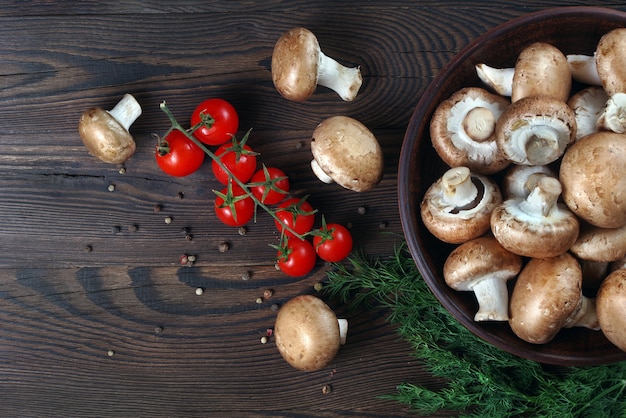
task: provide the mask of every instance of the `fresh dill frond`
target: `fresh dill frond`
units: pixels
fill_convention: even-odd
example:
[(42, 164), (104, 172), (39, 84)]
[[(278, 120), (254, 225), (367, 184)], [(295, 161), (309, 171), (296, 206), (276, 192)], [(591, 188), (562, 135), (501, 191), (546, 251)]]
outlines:
[(589, 367), (569, 367), (557, 375), (547, 370), (539, 363), (518, 357), (489, 344), (473, 334), (453, 317), (436, 299), (421, 276), (406, 246), (404, 242), (397, 246), (392, 257), (385, 259), (368, 259), (363, 253), (351, 258), (349, 264), (337, 264), (335, 269), (329, 272), (325, 290), (329, 295), (349, 304), (349, 307), (386, 308), (390, 311), (388, 321), (397, 326), (398, 334), (411, 344), (415, 355), (432, 375), (442, 378), (448, 383), (443, 389), (435, 390), (405, 382), (398, 385), (396, 393), (381, 396), (410, 406), (418, 414), (427, 415), (442, 411), (453, 411), (468, 417), (538, 416), (545, 417), (626, 417), (626, 362)]

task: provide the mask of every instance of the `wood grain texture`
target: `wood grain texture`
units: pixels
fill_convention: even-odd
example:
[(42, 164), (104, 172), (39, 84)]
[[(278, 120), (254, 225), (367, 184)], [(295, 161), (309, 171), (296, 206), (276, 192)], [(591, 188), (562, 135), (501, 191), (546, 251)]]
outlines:
[[(250, 142), (266, 164), (282, 167), (291, 178), (294, 196), (311, 195), (310, 200), (330, 221), (351, 224), (357, 248), (377, 256), (390, 255), (402, 236), (397, 204), (397, 161), (407, 123), (426, 86), (451, 57), (479, 34), (509, 19), (566, 2), (469, 1), (370, 1), (357, 5), (348, 1), (96, 1), (10, 1), (3, 2), (0, 21), (0, 244), (0, 416), (161, 417), (225, 416), (322, 417), (345, 415), (364, 417), (411, 416), (407, 407), (378, 398), (405, 381), (439, 388), (444, 383), (429, 375), (388, 323), (385, 310), (346, 311), (346, 306), (328, 300), (334, 310), (350, 318), (349, 340), (332, 365), (318, 372), (300, 373), (282, 361), (272, 341), (259, 343), (276, 316), (270, 305), (281, 304), (297, 294), (314, 293), (313, 284), (324, 280), (326, 266), (320, 263), (311, 275), (298, 279), (286, 278), (274, 269), (274, 250), (268, 245), (277, 241), (272, 220), (262, 212), (244, 236), (218, 223), (211, 210), (212, 190), (218, 187), (206, 163), (202, 171), (185, 178), (172, 178), (160, 172), (153, 161), (154, 137), (167, 131), (168, 120), (158, 107), (164, 99), (182, 122), (203, 98), (219, 96), (231, 101), (240, 113), (241, 133), (252, 127)], [(349, 66), (360, 65), (365, 83), (354, 102), (342, 103), (335, 94), (321, 87), (307, 103), (292, 103), (281, 98), (272, 85), (270, 67), (273, 44), (282, 32), (293, 26), (306, 26), (316, 34), (324, 52)], [(311, 132), (320, 121), (338, 113), (358, 118), (377, 135), (385, 154), (385, 173), (380, 186), (361, 195), (316, 180), (309, 169)], [(137, 152), (125, 165), (125, 173), (88, 155), (77, 134), (77, 122), (82, 111), (91, 106), (111, 108), (124, 93), (133, 93), (144, 109), (132, 130), (138, 145)], [(181, 253), (198, 255), (192, 268), (178, 266)], [(567, 2), (625, 9), (620, 2)], [(274, 297), (260, 304), (255, 301), (267, 289), (274, 289)], [(194, 239), (187, 241), (180, 229), (188, 228)], [(222, 242), (231, 244), (228, 252), (217, 251)], [(323, 396), (321, 388), (329, 383), (333, 391)], [(202, 296), (194, 294), (197, 287), (206, 289)]]

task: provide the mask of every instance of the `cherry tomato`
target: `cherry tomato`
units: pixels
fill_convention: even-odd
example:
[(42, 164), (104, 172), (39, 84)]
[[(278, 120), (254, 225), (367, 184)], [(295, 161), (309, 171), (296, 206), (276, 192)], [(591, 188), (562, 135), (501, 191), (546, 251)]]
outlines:
[(200, 103), (193, 112), (191, 118), (191, 126), (195, 126), (205, 118), (210, 123), (210, 127), (206, 126), (202, 126), (194, 131), (194, 136), (207, 145), (213, 145), (215, 146), (223, 144), (232, 138), (237, 133), (239, 125), (239, 118), (237, 113), (233, 106), (225, 100), (218, 98), (210, 98)]
[(215, 213), (222, 223), (229, 226), (243, 226), (251, 220), (254, 214), (255, 208), (254, 202), (241, 187), (231, 182), (228, 187), (224, 188), (218, 193), (214, 203)]
[(330, 262), (338, 262), (346, 258), (351, 253), (353, 242), (352, 237), (347, 228), (339, 224), (323, 224), (322, 227), (314, 232), (313, 243), (315, 249), (318, 256), (325, 261)]
[[(256, 169), (256, 155), (248, 145), (239, 143), (234, 140), (228, 144), (224, 144), (217, 149), (215, 153), (220, 160), (227, 168), (230, 173), (244, 183), (250, 180)], [(221, 183), (225, 185), (229, 183), (229, 173), (223, 169), (214, 159), (212, 162), (212, 170), (217, 180)]]
[(293, 197), (295, 198), (289, 198), (281, 203), (275, 213), (282, 223), (275, 219), (275, 224), (278, 230), (282, 232), (287, 236), (294, 236), (294, 234), (283, 226), (286, 225), (300, 235), (305, 234), (311, 230), (313, 226), (315, 218), (315, 211), (311, 205), (303, 197), (302, 199)]
[(155, 155), (158, 166), (166, 173), (170, 175), (179, 177), (186, 176), (198, 170), (204, 161), (205, 155), (203, 150), (185, 136), (185, 134), (178, 130), (172, 130), (158, 143)]
[(313, 246), (309, 241), (300, 239), (296, 237), (291, 237), (286, 240), (286, 244), (279, 248), (277, 256), (277, 263), (280, 269), (286, 274), (293, 277), (297, 277), (306, 275), (314, 268), (317, 258)]
[(289, 190), (290, 186), (288, 178), (283, 171), (278, 168), (272, 167), (264, 167), (255, 173), (250, 180), (249, 188), (253, 195), (264, 204), (270, 205), (279, 203), (285, 198)]

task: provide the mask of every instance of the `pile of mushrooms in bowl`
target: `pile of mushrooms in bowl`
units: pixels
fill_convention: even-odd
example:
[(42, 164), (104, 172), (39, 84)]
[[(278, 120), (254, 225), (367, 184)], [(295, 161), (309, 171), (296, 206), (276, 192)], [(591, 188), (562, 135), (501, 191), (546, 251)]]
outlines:
[[(625, 296), (615, 289), (626, 283), (626, 274), (618, 273), (606, 280), (626, 250), (624, 240), (626, 225), (626, 134), (612, 131), (609, 125), (619, 120), (621, 114), (601, 116), (614, 97), (618, 104), (625, 89), (610, 90), (617, 83), (605, 81), (590, 94), (586, 91), (594, 82), (579, 71), (589, 65), (596, 77), (603, 74), (596, 52), (603, 36), (626, 25), (626, 13), (610, 9), (586, 7), (567, 7), (536, 12), (507, 22), (477, 38), (450, 61), (428, 87), (413, 114), (404, 139), (399, 166), (399, 206), (407, 244), (424, 279), (443, 306), (467, 328), (486, 341), (516, 355), (544, 363), (564, 365), (593, 365), (626, 360), (626, 337), (617, 335), (625, 323), (611, 323), (606, 318), (619, 318), (615, 305), (626, 311)], [(588, 94), (598, 107), (588, 128), (578, 108), (567, 101)], [(608, 247), (606, 233), (599, 241), (592, 236), (609, 231), (623, 241)], [(466, 156), (457, 145), (467, 136), (474, 145)], [(435, 216), (437, 212), (463, 212), (463, 220)], [(597, 241), (605, 243), (600, 255), (589, 255)], [(621, 46), (622, 60), (626, 63), (626, 46)], [(523, 62), (531, 63), (527, 69), (518, 69)], [(469, 103), (470, 109), (460, 109), (460, 103)], [(458, 125), (461, 133), (449, 134)], [(540, 83), (529, 87), (529, 80)], [(602, 54), (609, 48), (601, 44)]]

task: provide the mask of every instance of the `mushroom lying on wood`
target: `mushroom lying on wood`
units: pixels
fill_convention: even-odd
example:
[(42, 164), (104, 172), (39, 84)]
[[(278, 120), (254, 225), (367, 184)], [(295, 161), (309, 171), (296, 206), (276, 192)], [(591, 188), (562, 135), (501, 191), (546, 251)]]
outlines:
[(563, 187), (563, 198), (568, 207), (578, 216), (593, 225), (604, 228), (616, 228), (626, 224), (626, 135), (607, 131), (603, 131), (589, 135), (580, 139), (567, 149), (561, 161), (559, 177)]
[(506, 250), (492, 236), (484, 236), (472, 240), (460, 245), (451, 252), (444, 264), (443, 273), (446, 284), (457, 291), (474, 291), (479, 307), (474, 319), (476, 321), (505, 321), (509, 319), (508, 308), (509, 295), (506, 282), (518, 274), (522, 266), (522, 258)]
[(483, 89), (475, 87), (470, 87), (459, 90), (439, 105), (431, 118), (430, 133), (433, 146), (440, 157), (451, 167), (466, 166), (473, 172), (480, 174), (492, 174), (500, 171), (511, 163), (500, 152), (495, 141), (495, 126), (497, 120), (510, 102), (503, 97), (493, 94)]
[(535, 344), (543, 344), (551, 341), (562, 328), (579, 326), (597, 330), (599, 327), (594, 300), (586, 297), (582, 293), (582, 271), (576, 259), (570, 253), (564, 253), (556, 257), (532, 258), (526, 265), (518, 276), (510, 300), (510, 318), (509, 323), (514, 333), (523, 340)]
[(493, 234), (503, 247), (516, 254), (529, 257), (552, 257), (563, 253), (568, 250), (576, 240), (579, 233), (579, 222), (575, 215), (563, 204), (557, 202), (562, 189), (558, 180), (552, 177), (547, 176), (540, 179), (530, 194), (525, 198), (509, 198), (495, 208), (491, 217), (491, 229)]
[(276, 318), (274, 333), (278, 350), (284, 359), (295, 368), (305, 371), (313, 371), (321, 369), (330, 363), (336, 355), (341, 345), (345, 344), (348, 325), (346, 319), (338, 319), (333, 311), (319, 298), (309, 295), (301, 295), (293, 298), (283, 305)]
[(573, 111), (565, 102), (546, 95), (536, 95), (521, 99), (513, 103), (502, 113), (496, 125), (496, 142), (506, 158), (517, 164), (530, 165), (545, 165), (556, 161), (564, 152), (567, 146), (576, 139), (576, 119)]
[(609, 341), (622, 350), (626, 352), (626, 269), (621, 269), (613, 272), (607, 276), (600, 286), (596, 297), (597, 313), (600, 326), (603, 333)]
[(490, 230), (490, 219), (492, 210), (502, 202), (501, 194), (496, 183), (486, 176), (472, 174), (467, 167), (456, 167), (449, 170), (428, 189), (421, 203), (421, 217), (427, 229), (435, 236), (444, 242), (458, 244), (483, 235)]
[(311, 162), (311, 167), (315, 175), (322, 181), (326, 183), (335, 182), (345, 188), (359, 192), (371, 189), (381, 181), (383, 175), (384, 161), (382, 150), (377, 140), (371, 131), (364, 125), (355, 119), (344, 116), (333, 116), (320, 123), (313, 132), (311, 143), (311, 150), (314, 158)]
[(275, 45), (272, 56), (271, 69), (273, 82), (276, 88), (283, 97), (293, 101), (305, 101), (314, 93), (318, 84), (329, 88), (334, 91), (345, 101), (350, 101), (355, 98), (362, 84), (362, 76), (359, 68), (349, 68), (342, 65), (322, 52), (316, 37), (309, 29), (299, 27), (290, 29), (279, 38)]
[(78, 126), (80, 137), (90, 154), (105, 162), (113, 164), (120, 164), (126, 161), (134, 154), (136, 147), (135, 142), (128, 129), (141, 114), (142, 110), (139, 104), (132, 95), (126, 94), (112, 110), (106, 111), (99, 107), (94, 107), (86, 110), (81, 116)]

